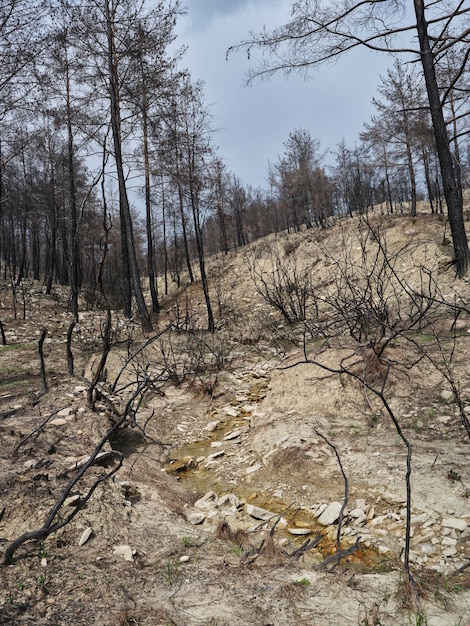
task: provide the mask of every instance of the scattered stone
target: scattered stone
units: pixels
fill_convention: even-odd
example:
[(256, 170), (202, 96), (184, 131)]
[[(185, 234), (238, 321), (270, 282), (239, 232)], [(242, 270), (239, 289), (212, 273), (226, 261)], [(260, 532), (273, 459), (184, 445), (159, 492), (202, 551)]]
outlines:
[(243, 429), (236, 429), (236, 430), (229, 432), (224, 436), (223, 440), (226, 441), (230, 441), (234, 439), (239, 438), (244, 431)]
[(55, 419), (50, 421), (49, 424), (55, 426), (59, 426), (67, 424), (67, 420), (63, 418), (55, 418)]
[(193, 525), (199, 525), (203, 523), (206, 517), (205, 513), (193, 512), (187, 515), (187, 521)]
[(47, 559), (46, 558), (42, 558), (40, 562), (41, 566), (43, 567), (47, 567), (48, 563)]
[(365, 516), (365, 512), (361, 509), (363, 508), (356, 508), (349, 512), (349, 516), (352, 518), (359, 518)]
[(201, 498), (195, 502), (194, 507), (200, 509), (204, 509), (208, 510), (213, 509), (217, 506), (218, 496), (214, 491), (210, 491)]
[(87, 391), (87, 387), (83, 386), (76, 386), (74, 389), (75, 392), (78, 393), (82, 393), (86, 391)]
[(442, 525), (444, 528), (448, 528), (458, 530), (462, 532), (463, 531), (467, 528), (468, 524), (466, 520), (458, 518), (447, 518), (442, 521)]
[(113, 551), (114, 554), (123, 557), (125, 561), (132, 562), (134, 562), (134, 554), (132, 548), (128, 545), (117, 545), (119, 546), (114, 546)]
[(389, 548), (382, 544), (378, 546), (378, 550), (380, 554), (386, 554), (391, 551), (390, 550)]
[(246, 474), (251, 474), (263, 468), (263, 465), (259, 463), (256, 464), (249, 467), (245, 469)]
[(79, 502), (80, 504), (81, 496), (79, 495), (76, 495), (66, 498), (63, 505), (66, 506), (78, 506)]
[(318, 517), (326, 510), (327, 506), (326, 504), (322, 504), (318, 506), (317, 505), (316, 510), (313, 511), (313, 515), (314, 517)]
[(451, 557), (458, 553), (455, 547), (449, 547), (442, 551), (442, 555), (445, 557)]
[(256, 506), (251, 504), (246, 504), (246, 513), (252, 517), (259, 520), (266, 521), (271, 520), (275, 515), (275, 514), (265, 509)]
[(24, 462), (23, 465), (26, 469), (30, 469), (36, 466), (37, 465), (37, 461), (33, 459), (31, 459)]
[(217, 420), (209, 422), (205, 427), (205, 430), (208, 432), (214, 432), (217, 428), (220, 422)]
[(239, 409), (236, 408), (231, 406), (227, 406), (222, 409), (228, 416), (233, 417), (237, 417), (240, 413)]
[(449, 390), (446, 389), (441, 392), (441, 397), (444, 401), (448, 402), (452, 400), (454, 396), (453, 392), (450, 390)]
[(452, 418), (451, 416), (447, 415), (442, 415), (437, 418), (437, 419), (439, 423), (447, 424)]
[(219, 497), (217, 503), (217, 507), (219, 508), (223, 508), (229, 506), (231, 506), (237, 508), (240, 506), (240, 501), (236, 495), (229, 493), (230, 494), (225, 494)]
[(289, 534), (296, 535), (307, 535), (311, 533), (312, 532), (312, 528), (307, 528), (289, 527), (287, 530)]
[(443, 546), (454, 546), (457, 544), (457, 540), (451, 537), (443, 537), (442, 542), (441, 542)]
[(88, 526), (83, 532), (79, 540), (78, 545), (82, 546), (88, 541), (91, 536), (93, 532), (92, 528)]
[(190, 561), (190, 556), (186, 555), (184, 555), (180, 557), (179, 560), (180, 563), (186, 563)]
[(207, 459), (209, 461), (219, 458), (225, 455), (225, 451), (224, 450), (220, 450), (218, 451), (213, 453), (208, 456)]
[(338, 519), (339, 515), (342, 505), (340, 502), (331, 502), (323, 512), (318, 518), (318, 523), (324, 526), (328, 526), (334, 524)]
[(72, 411), (73, 410), (69, 407), (66, 407), (58, 412), (57, 415), (60, 417), (66, 417), (70, 415)]

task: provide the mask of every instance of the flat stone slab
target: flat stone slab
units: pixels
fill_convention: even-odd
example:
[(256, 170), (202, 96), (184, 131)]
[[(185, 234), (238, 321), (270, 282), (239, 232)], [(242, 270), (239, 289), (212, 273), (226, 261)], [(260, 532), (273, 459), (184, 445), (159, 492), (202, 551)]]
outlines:
[(318, 518), (318, 523), (324, 526), (328, 526), (334, 524), (338, 520), (339, 514), (343, 503), (337, 502), (331, 502), (323, 512)]
[(458, 530), (462, 532), (467, 528), (468, 524), (466, 520), (459, 518), (447, 518), (442, 521), (442, 526), (445, 528), (449, 528), (453, 529)]
[(246, 504), (246, 513), (252, 517), (259, 520), (266, 521), (271, 520), (275, 515), (275, 514), (265, 509), (256, 506), (251, 504)]

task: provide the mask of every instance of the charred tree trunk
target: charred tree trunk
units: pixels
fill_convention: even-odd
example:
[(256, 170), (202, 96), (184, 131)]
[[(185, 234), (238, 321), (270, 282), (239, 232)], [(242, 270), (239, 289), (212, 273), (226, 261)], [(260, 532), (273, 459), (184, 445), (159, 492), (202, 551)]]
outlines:
[(425, 17), (425, 9), (423, 0), (414, 0), (414, 4), (421, 57), (431, 115), (443, 186), (444, 195), (446, 200), (449, 220), (452, 236), (457, 272), (461, 278), (467, 273), (470, 255), (463, 217), (463, 209), (462, 196), (460, 191), (449, 144), (449, 140), (443, 113), (434, 65), (434, 56), (430, 46), (427, 23)]

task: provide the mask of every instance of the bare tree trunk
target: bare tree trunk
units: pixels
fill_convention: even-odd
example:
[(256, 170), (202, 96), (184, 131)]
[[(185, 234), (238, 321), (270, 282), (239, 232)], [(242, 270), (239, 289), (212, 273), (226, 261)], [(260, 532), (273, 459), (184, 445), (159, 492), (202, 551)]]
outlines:
[(113, 19), (110, 12), (109, 0), (106, 0), (105, 5), (107, 28), (109, 87), (111, 110), (111, 124), (113, 135), (114, 154), (117, 172), (119, 193), (122, 237), (124, 238), (128, 264), (132, 287), (140, 317), (143, 332), (150, 332), (152, 328), (150, 317), (146, 306), (140, 281), (140, 275), (137, 260), (129, 202), (126, 188), (122, 154), (121, 133), (121, 118), (120, 114), (117, 60), (114, 40)]
[(424, 5), (423, 0), (414, 0), (414, 4), (421, 57), (437, 149), (449, 220), (451, 230), (458, 276), (462, 277), (467, 273), (470, 255), (463, 217), (463, 205), (449, 145), (449, 140), (440, 99), (434, 64), (434, 56), (430, 46)]
[(158, 294), (155, 273), (154, 246), (153, 239), (152, 218), (150, 188), (150, 167), (148, 139), (147, 94), (144, 73), (142, 70), (142, 78), (143, 82), (142, 91), (142, 113), (143, 135), (144, 164), (145, 178), (145, 194), (146, 216), (147, 250), (147, 266), (149, 286), (151, 296), (153, 313), (157, 313), (160, 308), (158, 298)]

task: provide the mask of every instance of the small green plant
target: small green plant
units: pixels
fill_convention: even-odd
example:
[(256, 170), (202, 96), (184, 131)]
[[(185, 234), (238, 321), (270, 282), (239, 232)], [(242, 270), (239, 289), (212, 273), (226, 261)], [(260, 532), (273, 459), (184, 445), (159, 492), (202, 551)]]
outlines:
[(82, 573), (78, 573), (76, 576), (79, 580), (84, 578), (84, 575)]
[(43, 574), (39, 574), (37, 578), (38, 585), (43, 586), (45, 582), (45, 575)]
[(182, 539), (182, 541), (183, 547), (188, 548), (193, 546), (193, 542), (191, 538), (191, 537), (184, 536)]
[(428, 624), (427, 616), (426, 615), (422, 610), (417, 610), (419, 611), (415, 614), (409, 617), (409, 621), (410, 625), (415, 626), (427, 626)]
[(38, 554), (39, 558), (47, 558), (47, 551), (46, 546), (44, 542), (42, 542), (39, 546)]
[(167, 561), (163, 569), (164, 569), (163, 573), (164, 577), (168, 583), (168, 584), (172, 585), (174, 582), (179, 570), (178, 565), (171, 562), (172, 561)]
[(233, 554), (239, 557), (241, 557), (244, 551), (243, 545), (239, 544), (240, 545), (236, 545), (232, 546), (232, 550)]
[(20, 591), (24, 590), (25, 586), (26, 585), (22, 582), (20, 582), (19, 584), (18, 582), (17, 589)]
[(311, 582), (308, 578), (304, 577), (302, 579), (294, 581), (294, 584), (300, 586), (304, 588), (307, 588), (311, 586)]

